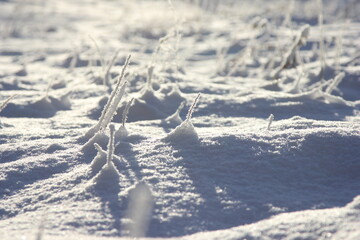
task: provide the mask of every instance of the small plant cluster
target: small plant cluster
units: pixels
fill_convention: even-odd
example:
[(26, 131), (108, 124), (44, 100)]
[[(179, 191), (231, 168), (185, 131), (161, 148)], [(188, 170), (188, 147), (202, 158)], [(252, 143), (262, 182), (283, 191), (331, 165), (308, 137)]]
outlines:
[(120, 102), (125, 92), (125, 88), (127, 83), (124, 79), (126, 69), (128, 66), (130, 62), (131, 55), (129, 55), (126, 60), (120, 75), (117, 82), (115, 89), (111, 92), (110, 96), (103, 110), (100, 118), (97, 124), (90, 129), (85, 135), (86, 138), (92, 138), (96, 136), (98, 134), (103, 132), (107, 127), (111, 121), (116, 112)]
[(292, 68), (297, 66), (300, 62), (301, 61), (298, 53), (298, 49), (302, 46), (305, 45), (309, 36), (310, 26), (306, 25), (301, 28), (292, 45), (288, 51), (285, 55), (282, 62), (281, 62), (280, 66), (275, 69), (272, 74), (271, 73), (272, 78), (278, 78), (281, 71), (282, 71), (287, 68)]
[[(261, 88), (273, 91), (282, 91), (288, 93), (294, 94), (293, 97), (305, 97), (322, 101), (329, 103), (338, 103), (352, 106), (353, 104), (345, 100), (341, 96), (342, 94), (338, 87), (342, 80), (346, 78), (346, 72), (342, 70), (340, 61), (342, 45), (341, 34), (329, 43), (325, 44), (323, 21), (324, 21), (322, 0), (317, 0), (318, 12), (319, 39), (315, 41), (309, 38), (311, 27), (307, 24), (299, 28), (295, 33), (291, 41), (283, 46), (276, 45), (276, 42), (283, 41), (276, 32), (272, 31), (271, 22), (259, 17), (255, 17), (249, 24), (254, 34), (247, 39), (235, 39), (228, 45), (218, 50), (218, 61), (216, 75), (228, 78), (235, 77), (249, 77), (264, 78), (272, 81)], [(326, 60), (327, 50), (332, 43), (335, 47), (333, 65), (332, 67)], [(291, 13), (289, 13), (284, 21), (285, 25), (289, 26), (291, 21)], [(305, 47), (313, 46), (311, 51), (300, 51), (300, 47)], [(264, 71), (250, 71), (252, 68), (263, 68)], [(273, 54), (266, 59), (264, 55)], [(289, 6), (290, 11), (294, 6)]]
[[(115, 155), (115, 149), (118, 143), (127, 137), (128, 133), (126, 126), (127, 117), (135, 98), (133, 98), (127, 103), (123, 113), (122, 122), (120, 128), (116, 130), (115, 125), (111, 123), (121, 100), (125, 92), (126, 80), (124, 80), (125, 72), (130, 62), (130, 54), (123, 67), (116, 86), (111, 93), (106, 105), (105, 105), (99, 120), (93, 127), (89, 129), (85, 135), (86, 143), (82, 146), (82, 151), (87, 152), (94, 146), (97, 152), (90, 165), (90, 170), (92, 178), (90, 187), (94, 187), (102, 191), (111, 191), (115, 192), (119, 191), (119, 183), (121, 178), (121, 174), (117, 165), (121, 163), (122, 159)], [(124, 228), (131, 237), (144, 237), (150, 222), (152, 214), (154, 202), (153, 196), (149, 187), (145, 182), (140, 181), (128, 192), (129, 200), (129, 204), (127, 212), (127, 217), (130, 223), (126, 223)], [(181, 143), (198, 141), (198, 136), (192, 123), (191, 120), (195, 107), (198, 102), (200, 97), (200, 92), (189, 109), (185, 120), (181, 121), (180, 113), (181, 109), (185, 106), (185, 102), (182, 102), (174, 114), (162, 121), (180, 124), (164, 138), (164, 141), (171, 143)], [(153, 91), (150, 82), (152, 71), (150, 67), (149, 72), (148, 81), (142, 94)], [(109, 128), (109, 136), (104, 132)], [(105, 150), (105, 145), (107, 141), (107, 149)]]
[[(107, 141), (113, 144), (118, 141), (127, 137), (128, 133), (125, 124), (127, 120), (129, 112), (136, 98), (132, 98), (125, 106), (123, 112), (122, 123), (118, 130), (115, 130), (115, 126), (110, 124), (117, 112), (120, 102), (124, 95), (127, 82), (124, 78), (125, 76), (126, 70), (130, 62), (131, 55), (129, 55), (125, 62), (115, 87), (112, 91), (97, 123), (86, 132), (84, 138), (87, 142), (82, 147), (83, 151), (86, 151), (94, 146), (100, 154), (103, 151), (100, 146), (104, 146)], [(186, 102), (181, 102), (177, 110), (171, 115), (162, 120), (167, 123), (181, 124), (171, 132), (168, 135), (164, 140), (169, 142), (174, 141), (177, 139), (189, 139), (197, 140), (198, 138), (197, 134), (191, 122), (192, 115), (196, 105), (200, 97), (200, 93), (199, 93), (192, 104), (184, 121), (181, 120), (180, 113)], [(145, 86), (141, 93), (140, 98), (148, 97), (153, 95), (153, 90), (151, 82), (153, 70), (151, 66), (148, 70), (148, 78)], [(110, 140), (105, 131), (110, 125)], [(111, 147), (113, 145), (108, 145), (108, 149), (113, 150)]]

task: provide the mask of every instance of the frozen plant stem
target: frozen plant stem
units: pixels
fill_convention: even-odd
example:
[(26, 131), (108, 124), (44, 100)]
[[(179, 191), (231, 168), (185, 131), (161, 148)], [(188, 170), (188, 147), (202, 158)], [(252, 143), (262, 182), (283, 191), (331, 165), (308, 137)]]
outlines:
[(274, 115), (272, 114), (271, 114), (268, 119), (269, 122), (268, 123), (267, 130), (270, 130), (271, 126), (272, 123), (274, 119)]
[(342, 72), (337, 75), (336, 76), (327, 88), (326, 87), (325, 93), (330, 94), (331, 94), (331, 93), (341, 82), (345, 75), (344, 72)]
[(120, 51), (120, 49), (117, 50), (114, 54), (112, 58), (109, 62), (107, 61), (105, 61), (103, 54), (102, 54), (98, 45), (94, 38), (91, 36), (88, 37), (93, 41), (93, 42), (99, 56), (102, 69), (104, 75), (103, 78), (103, 85), (108, 86), (110, 89), (111, 91), (110, 76), (109, 78), (111, 69), (113, 67), (116, 60)]
[(178, 14), (175, 9), (174, 4), (173, 6), (172, 0), (168, 0), (168, 2), (170, 6), (171, 11), (173, 12), (174, 21), (175, 37), (174, 35), (176, 42), (174, 48), (174, 59), (176, 67), (178, 67), (177, 59), (178, 55), (177, 57), (178, 54), (181, 37), (179, 26), (179, 19)]
[(104, 75), (104, 80), (103, 84), (109, 87), (111, 87), (110, 80), (110, 76), (109, 78), (111, 69), (113, 67), (114, 63), (116, 60), (120, 51), (120, 49), (116, 51), (113, 57), (109, 63), (107, 64), (106, 69)]
[(299, 47), (305, 45), (309, 36), (310, 26), (308, 25), (304, 25), (300, 30), (295, 40), (290, 48), (287, 53), (286, 53), (284, 58), (279, 67), (278, 67), (273, 71), (272, 76), (274, 78), (278, 78), (280, 74), (280, 72), (286, 68), (293, 67), (295, 67), (300, 62), (301, 64), (301, 59), (298, 52)]
[(295, 82), (293, 89), (293, 91), (297, 92), (295, 93), (299, 92), (299, 86), (300, 82), (303, 78), (305, 75), (305, 74), (303, 71), (298, 77), (296, 81)]
[(127, 120), (128, 116), (129, 110), (134, 100), (134, 98), (132, 98), (128, 103), (125, 108), (122, 116), (122, 126), (125, 127), (125, 124)]
[(14, 95), (9, 97), (2, 103), (1, 102), (0, 109), (0, 113), (8, 104), (16, 95)]
[(103, 110), (100, 118), (98, 122), (94, 127), (90, 129), (87, 135), (93, 135), (89, 137), (91, 137), (97, 133), (97, 132), (105, 130), (108, 125), (112, 119), (117, 110), (119, 104), (123, 95), (124, 95), (127, 81), (123, 82), (123, 80), (125, 75), (125, 71), (130, 61), (131, 55), (128, 55), (128, 56), (123, 67), (117, 83), (115, 89), (112, 91), (108, 101)]
[(285, 14), (284, 25), (287, 26), (291, 27), (291, 22), (292, 16), (294, 9), (294, 0), (290, 0), (289, 3), (286, 15)]
[(340, 34), (336, 39), (336, 52), (335, 63), (335, 67), (336, 71), (339, 71), (340, 69), (340, 59), (342, 51), (342, 42), (343, 28), (340, 29)]
[(110, 137), (108, 145), (107, 158), (107, 165), (109, 166), (112, 160), (112, 159), (114, 152), (115, 145), (114, 144), (114, 137), (115, 127), (112, 123), (109, 128), (110, 128)]
[(147, 90), (153, 91), (151, 90), (153, 90), (152, 85), (152, 81), (154, 66), (150, 66), (148, 69), (147, 84)]
[(194, 109), (200, 97), (200, 93), (199, 92), (193, 103), (189, 109), (188, 113), (187, 114), (185, 122), (186, 121), (190, 121), (193, 113), (194, 111)]
[(321, 79), (324, 79), (325, 60), (325, 52), (324, 41), (323, 22), (323, 4), (322, 0), (317, 0), (319, 10), (318, 21), (319, 26), (320, 30), (320, 40), (319, 44), (320, 50), (320, 68), (321, 66), (320, 75)]
[(98, 152), (101, 152), (102, 150), (101, 146), (97, 143), (94, 143), (94, 146)]
[(105, 70), (105, 61), (99, 47), (97, 43), (93, 37), (89, 35), (89, 37), (93, 42), (94, 44), (100, 59), (102, 69), (103, 69), (104, 72)]
[(175, 113), (176, 115), (180, 115), (181, 110), (183, 109), (185, 105), (185, 101), (184, 101), (182, 102), (181, 102)]
[(69, 65), (70, 71), (73, 71), (75, 68), (79, 59), (79, 54), (76, 48), (74, 48), (73, 51), (73, 56)]

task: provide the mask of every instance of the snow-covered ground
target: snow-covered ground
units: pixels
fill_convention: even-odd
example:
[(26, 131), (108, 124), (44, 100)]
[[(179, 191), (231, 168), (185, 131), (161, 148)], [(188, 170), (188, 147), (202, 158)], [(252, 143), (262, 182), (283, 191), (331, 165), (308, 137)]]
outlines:
[(290, 1), (286, 0), (200, 1), (137, 0), (133, 1), (98, 0), (60, 1), (0, 0), (0, 240), (27, 239), (121, 239), (136, 237), (193, 239), (360, 239), (360, 16), (360, 4), (357, 0)]

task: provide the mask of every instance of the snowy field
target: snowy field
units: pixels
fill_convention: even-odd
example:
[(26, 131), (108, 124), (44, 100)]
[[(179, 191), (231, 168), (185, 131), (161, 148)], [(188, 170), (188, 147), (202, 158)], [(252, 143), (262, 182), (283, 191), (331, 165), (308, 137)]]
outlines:
[(0, 0), (0, 240), (96, 240), (136, 238), (184, 239), (188, 240), (201, 239), (360, 239), (360, 3), (356, 0), (259, 0), (225, 1), (135, 0), (131, 1), (107, 0), (48, 1), (44, 0)]

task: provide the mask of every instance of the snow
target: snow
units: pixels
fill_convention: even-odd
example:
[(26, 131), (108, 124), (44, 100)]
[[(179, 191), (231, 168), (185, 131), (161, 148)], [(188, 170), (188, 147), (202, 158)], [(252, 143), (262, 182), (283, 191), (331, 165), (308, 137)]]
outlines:
[(0, 239), (60, 239), (219, 239), (360, 239), (360, 44), (359, 1), (323, 0), (322, 14), (319, 18), (319, 1), (211, 0), (200, 1), (174, 0), (99, 1), (95, 0), (33, 1), (7, 0), (0, 3)]

